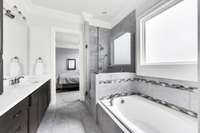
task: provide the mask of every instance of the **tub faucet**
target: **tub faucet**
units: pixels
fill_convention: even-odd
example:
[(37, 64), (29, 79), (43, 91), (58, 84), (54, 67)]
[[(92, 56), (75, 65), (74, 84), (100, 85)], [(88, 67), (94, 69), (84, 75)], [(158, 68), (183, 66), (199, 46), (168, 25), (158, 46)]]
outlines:
[(114, 98), (119, 97), (122, 95), (119, 93), (115, 93), (117, 94), (113, 94), (109, 96), (110, 101), (108, 102), (110, 102), (110, 106), (114, 106), (113, 105)]
[(110, 106), (113, 106), (113, 103), (114, 97), (110, 98), (110, 102), (109, 100)]

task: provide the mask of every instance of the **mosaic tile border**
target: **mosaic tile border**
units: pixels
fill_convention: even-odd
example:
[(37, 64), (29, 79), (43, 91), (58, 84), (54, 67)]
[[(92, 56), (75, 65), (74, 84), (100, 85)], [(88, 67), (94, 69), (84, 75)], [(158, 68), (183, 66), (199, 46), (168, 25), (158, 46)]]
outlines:
[(102, 84), (111, 84), (120, 83), (133, 82), (137, 81), (138, 82), (142, 82), (150, 84), (155, 85), (166, 87), (173, 88), (177, 89), (182, 90), (193, 92), (199, 89), (196, 87), (189, 86), (185, 86), (180, 84), (171, 84), (166, 82), (162, 82), (153, 80), (149, 80), (144, 78), (126, 78), (128, 79), (123, 78), (122, 79), (106, 80), (101, 80), (97, 83)]
[(169, 103), (169, 102), (158, 99), (156, 99), (150, 96), (139, 93), (132, 92), (130, 93), (117, 93), (107, 96), (101, 98), (100, 100), (109, 99), (111, 99), (123, 96), (128, 96), (135, 95), (140, 96), (153, 102), (160, 104), (164, 106), (172, 109), (185, 114), (195, 118), (199, 117), (198, 116), (198, 114), (192, 111), (176, 105)]
[(172, 84), (165, 82), (161, 82), (153, 80), (149, 80), (142, 78), (134, 78), (134, 81), (142, 82), (149, 83), (149, 84), (161, 86), (166, 87), (173, 88), (177, 89), (182, 90), (193, 92), (196, 90), (199, 90), (197, 89), (199, 88), (190, 86), (186, 86), (179, 84)]

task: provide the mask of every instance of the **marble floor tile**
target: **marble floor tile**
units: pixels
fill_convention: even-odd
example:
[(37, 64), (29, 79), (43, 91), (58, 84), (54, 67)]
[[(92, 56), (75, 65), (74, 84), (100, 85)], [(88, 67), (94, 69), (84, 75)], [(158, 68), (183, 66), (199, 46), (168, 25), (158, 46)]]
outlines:
[(77, 93), (70, 92), (70, 94), (69, 94), (65, 92), (63, 93), (58, 93), (57, 96), (57, 102), (55, 106), (53, 106), (49, 107), (41, 123), (37, 133), (102, 133), (96, 124), (94, 120), (91, 116), (85, 105), (85, 103), (80, 101), (80, 100), (73, 98), (74, 99), (70, 99), (70, 97), (75, 97), (72, 95), (77, 95)]

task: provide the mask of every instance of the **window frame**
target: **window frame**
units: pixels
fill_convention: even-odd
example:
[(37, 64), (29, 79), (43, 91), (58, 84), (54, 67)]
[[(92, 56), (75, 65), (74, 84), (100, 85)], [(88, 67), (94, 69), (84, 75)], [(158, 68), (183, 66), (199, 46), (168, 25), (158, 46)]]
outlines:
[[(199, 49), (200, 43), (199, 45), (200, 39), (199, 33), (198, 36), (198, 53), (197, 62), (179, 62), (175, 63), (175, 62), (155, 63), (149, 64), (145, 64), (144, 59), (144, 55), (143, 57), (144, 52), (142, 51), (144, 46), (142, 41), (141, 40), (142, 38), (141, 34), (145, 32), (140, 32), (141, 30), (141, 22), (154, 13), (160, 11), (164, 11), (171, 7), (175, 6), (175, 5), (184, 0), (168, 0), (166, 1), (162, 1), (154, 3), (155, 4), (145, 6), (142, 10), (137, 12), (136, 23), (136, 58), (136, 74), (140, 76), (150, 77), (162, 79), (170, 79), (182, 81), (187, 81), (198, 82), (200, 78), (200, 65), (199, 61), (200, 59), (199, 57), (200, 53)], [(200, 2), (198, 1), (197, 9), (198, 7), (198, 13), (200, 13)], [(199, 14), (198, 17), (198, 33), (200, 29), (199, 23), (200, 19), (200, 18)], [(179, 74), (181, 70), (185, 74)], [(192, 67), (192, 71), (188, 71), (188, 69), (191, 69)], [(177, 75), (177, 71), (178, 69), (178, 73)]]
[[(169, 9), (183, 1), (185, 0), (172, 0), (168, 2), (162, 3), (164, 2), (162, 2), (154, 7), (155, 9), (151, 10), (153, 11), (148, 11), (140, 18), (139, 23), (140, 39), (139, 37), (140, 43), (140, 65), (143, 66), (158, 66), (176, 65), (197, 65), (198, 63), (198, 58), (197, 56), (197, 61), (191, 61), (175, 62), (165, 62), (151, 63), (147, 63), (146, 60), (146, 35), (145, 22), (153, 18)], [(198, 50), (197, 51), (198, 53)]]
[[(130, 66), (131, 64), (131, 52), (132, 38), (132, 33), (130, 32), (124, 32), (122, 33), (117, 36), (113, 37), (112, 41), (111, 42), (111, 65), (109, 66)], [(129, 48), (130, 52), (130, 63), (128, 64), (115, 64), (114, 61), (115, 57), (114, 56), (114, 51), (115, 53), (114, 48), (115, 46), (114, 41), (124, 35), (128, 33), (130, 36), (130, 50)]]

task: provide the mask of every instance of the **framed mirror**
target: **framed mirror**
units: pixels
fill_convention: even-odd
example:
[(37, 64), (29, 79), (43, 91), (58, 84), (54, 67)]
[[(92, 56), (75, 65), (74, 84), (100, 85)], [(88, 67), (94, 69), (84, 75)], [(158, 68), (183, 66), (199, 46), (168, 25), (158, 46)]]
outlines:
[(113, 44), (112, 55), (113, 56), (112, 61), (112, 65), (130, 65), (131, 63), (131, 33), (127, 32), (128, 33), (125, 33), (118, 37), (113, 40)]
[(76, 59), (67, 59), (67, 70), (76, 70)]

